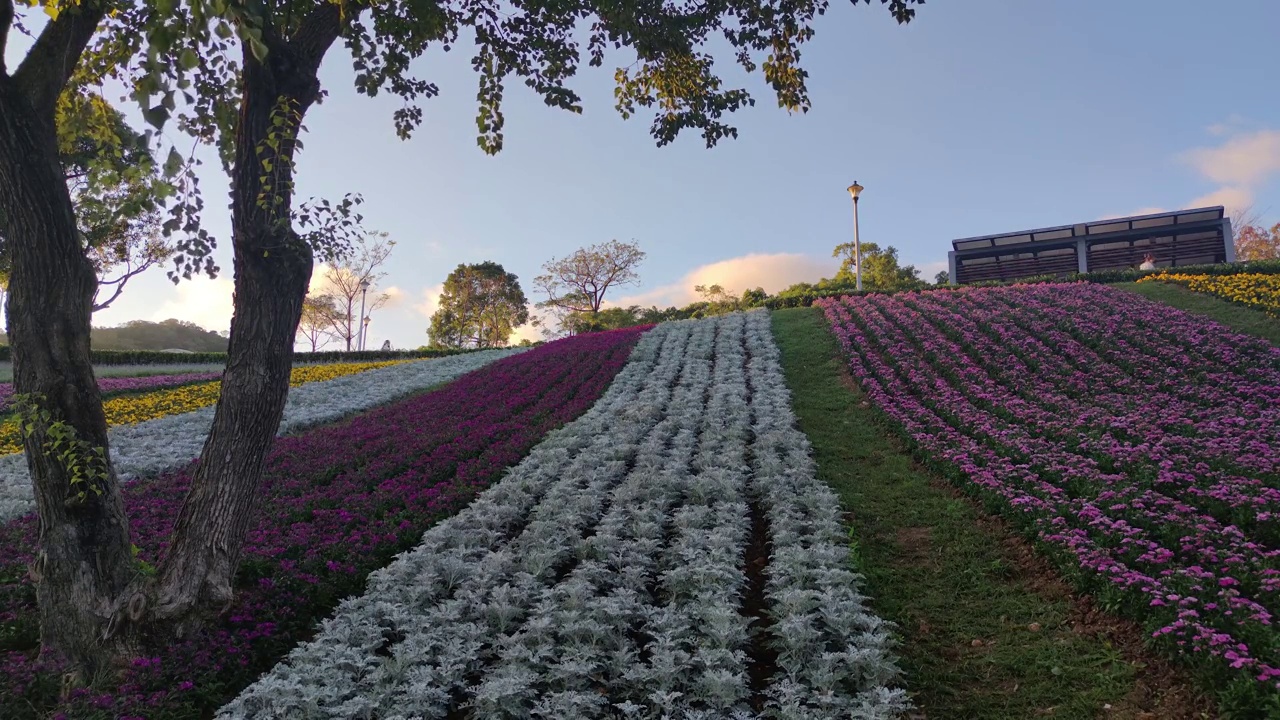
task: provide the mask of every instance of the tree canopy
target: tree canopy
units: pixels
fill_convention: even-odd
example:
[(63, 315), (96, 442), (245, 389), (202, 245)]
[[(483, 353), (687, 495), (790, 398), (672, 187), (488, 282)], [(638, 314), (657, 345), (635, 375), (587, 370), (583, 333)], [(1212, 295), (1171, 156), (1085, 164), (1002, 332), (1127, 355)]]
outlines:
[(608, 290), (639, 282), (637, 268), (646, 256), (636, 243), (623, 243), (616, 240), (606, 242), (579, 249), (565, 258), (548, 260), (543, 266), (544, 274), (534, 278), (534, 286), (548, 298), (537, 305), (541, 308), (548, 309), (562, 317), (572, 313), (599, 313)]
[[(62, 170), (75, 207), (77, 223), (86, 256), (90, 259), (99, 281), (93, 301), (93, 311), (104, 309), (117, 299), (130, 279), (170, 257), (173, 249), (161, 231), (163, 204), (171, 189), (154, 160), (148, 138), (132, 129), (121, 114), (98, 96), (65, 92), (58, 102), (59, 129), (58, 148)], [(11, 264), (3, 220), (0, 216), (0, 284), (7, 284)], [(96, 132), (88, 118), (97, 118), (103, 125)]]
[(505, 271), (502, 265), (492, 262), (460, 264), (446, 279), (436, 312), (432, 316), (429, 334), (432, 345), (453, 348), (473, 347), (484, 348), (505, 346), (515, 329), (529, 321), (527, 301), (516, 275)]
[(1268, 229), (1256, 224), (1247, 224), (1237, 229), (1235, 235), (1235, 244), (1236, 260), (1241, 261), (1247, 261), (1271, 259), (1280, 259), (1280, 222)]
[[(876, 243), (861, 242), (862, 280), (864, 289), (873, 290), (898, 290), (924, 287), (926, 283), (919, 277), (919, 271), (912, 265), (900, 265), (896, 248), (889, 246), (883, 249)], [(855, 280), (855, 261), (854, 243), (843, 243), (834, 248), (833, 257), (842, 258), (842, 264), (833, 280), (834, 284), (853, 284)]]

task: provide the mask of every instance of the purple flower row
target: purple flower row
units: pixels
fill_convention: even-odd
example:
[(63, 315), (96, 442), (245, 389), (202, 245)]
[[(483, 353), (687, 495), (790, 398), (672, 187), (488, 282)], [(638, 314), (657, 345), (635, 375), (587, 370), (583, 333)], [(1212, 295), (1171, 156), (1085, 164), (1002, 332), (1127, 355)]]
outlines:
[[(98, 385), (100, 392), (104, 395), (136, 391), (152, 390), (175, 387), (200, 382), (216, 380), (221, 379), (222, 371), (212, 372), (188, 373), (129, 377), (98, 377)], [(0, 412), (8, 411), (14, 392), (12, 383), (0, 383)]]
[[(362, 591), (365, 576), (416, 544), (427, 526), (459, 509), (518, 460), (549, 431), (577, 417), (594, 403), (625, 363), (644, 327), (586, 335), (559, 341), (495, 362), (438, 390), (379, 408), (340, 424), (278, 439), (269, 455), (259, 511), (244, 549), (235, 604), (205, 631), (176, 645), (147, 648), (116, 688), (77, 691), (67, 700), (58, 700), (58, 663), (35, 657), (38, 643), (34, 591), (25, 570), (35, 552), (37, 523), (31, 516), (0, 526), (0, 670), (0, 707), (17, 710), (19, 717), (118, 718), (174, 718), (200, 716), (224, 703), (280, 658), (344, 597)], [(140, 558), (154, 564), (164, 555), (173, 520), (189, 486), (190, 468), (126, 487), (125, 500)]]
[(1092, 586), (1105, 604), (1147, 621), (1154, 642), (1198, 666), (1248, 704), (1280, 702), (1280, 637), (1274, 624), (1280, 600), (1280, 348), (1232, 332), (1212, 322), (1100, 285), (1076, 284), (977, 289), (820, 301), (860, 385), (931, 464), (1020, 521), (1072, 576)]

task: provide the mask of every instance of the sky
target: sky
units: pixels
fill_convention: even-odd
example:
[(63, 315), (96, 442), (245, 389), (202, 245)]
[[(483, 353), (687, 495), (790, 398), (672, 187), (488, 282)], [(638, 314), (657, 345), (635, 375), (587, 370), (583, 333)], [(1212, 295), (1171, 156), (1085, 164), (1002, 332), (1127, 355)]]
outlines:
[[(717, 46), (725, 84), (749, 88), (758, 104), (733, 116), (741, 135), (708, 150), (695, 132), (664, 148), (655, 148), (646, 115), (623, 121), (613, 107), (613, 72), (626, 55), (607, 56), (604, 69), (583, 68), (574, 84), (586, 107), (581, 116), (549, 108), (518, 80), (507, 90), (505, 150), (490, 158), (475, 145), (476, 79), (466, 45), (420, 57), (413, 70), (440, 86), (441, 96), (426, 102), (424, 124), (408, 142), (397, 138), (390, 118), (397, 102), (355, 94), (349, 55), (335, 46), (320, 73), (329, 98), (310, 112), (297, 181), (299, 198), (362, 193), (366, 228), (389, 233), (396, 246), (380, 285), (393, 299), (372, 317), (367, 345), (422, 346), (442, 281), (458, 264), (494, 260), (518, 275), (533, 302), (532, 279), (545, 261), (609, 239), (637, 242), (647, 254), (637, 283), (612, 296), (617, 304), (684, 304), (694, 299), (693, 285), (716, 282), (735, 292), (758, 285), (769, 291), (835, 274), (832, 247), (852, 239), (852, 204), (845, 188), (856, 180), (865, 187), (859, 203), (861, 240), (893, 246), (929, 280), (944, 267), (954, 238), (1215, 204), (1236, 212), (1250, 207), (1268, 225), (1280, 220), (1280, 96), (1269, 92), (1280, 57), (1273, 30), (1280, 25), (1280, 2), (1239, 0), (1226, 4), (1184, 0), (1037, 2), (1022, 0), (929, 0), (911, 24), (899, 27), (878, 0), (871, 5), (836, 3), (816, 24), (816, 36), (803, 52), (813, 106), (806, 115), (780, 110), (760, 76), (746, 77)], [(217, 278), (171, 283), (158, 268), (134, 280), (113, 306), (94, 315), (95, 326), (178, 317), (217, 331), (230, 326), (232, 286), (226, 180), (210, 154), (203, 176), (207, 228), (222, 241), (215, 255), (225, 272)]]

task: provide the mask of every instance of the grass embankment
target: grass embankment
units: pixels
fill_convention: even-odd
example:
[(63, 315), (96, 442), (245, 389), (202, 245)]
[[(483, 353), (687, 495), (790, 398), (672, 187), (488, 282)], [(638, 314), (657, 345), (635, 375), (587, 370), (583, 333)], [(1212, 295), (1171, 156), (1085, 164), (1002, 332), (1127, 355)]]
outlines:
[(1197, 718), (1205, 706), (1166, 666), (1143, 655), (1137, 630), (1091, 609), (1086, 601), (1076, 598), (1037, 555), (1002, 523), (919, 467), (877, 422), (877, 415), (844, 372), (838, 348), (818, 308), (774, 310), (773, 327), (800, 426), (812, 443), (820, 477), (838, 493), (847, 512), (854, 557), (878, 613), (899, 625), (904, 644), (899, 649), (908, 689), (928, 720), (969, 718), (1021, 720), (1032, 718)]
[(1115, 283), (1113, 287), (1138, 294), (1185, 311), (1204, 315), (1239, 332), (1264, 338), (1280, 346), (1280, 320), (1269, 316), (1265, 312), (1241, 305), (1207, 294), (1195, 292), (1177, 285), (1161, 282), (1145, 282), (1141, 283)]

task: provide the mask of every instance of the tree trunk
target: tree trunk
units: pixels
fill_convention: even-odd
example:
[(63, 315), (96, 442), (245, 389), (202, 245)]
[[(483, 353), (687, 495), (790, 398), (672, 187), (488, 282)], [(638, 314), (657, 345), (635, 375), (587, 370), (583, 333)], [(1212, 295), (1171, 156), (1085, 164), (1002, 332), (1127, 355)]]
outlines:
[[(279, 427), (288, 392), (293, 342), (312, 268), (311, 254), (277, 249), (264, 257), (262, 252), (235, 252), (235, 298), (227, 365), (212, 427), (201, 456), (190, 491), (182, 506), (155, 596), (157, 618), (183, 623), (184, 616), (199, 605), (225, 606), (233, 599), (233, 579), (243, 541), (256, 510), (264, 462)], [(265, 247), (284, 244), (270, 237), (254, 236), (249, 228), (236, 228), (236, 246)]]
[(39, 393), (52, 422), (64, 422), (87, 447), (102, 448), (105, 478), (75, 478), (41, 446), (47, 434), (39, 424), (23, 442), (39, 516), (39, 552), (32, 568), (40, 611), (42, 650), (68, 659), (82, 683), (105, 671), (120, 648), (111, 620), (134, 574), (128, 524), (118, 483), (109, 461), (106, 421), (90, 358), (90, 322), (96, 275), (79, 242), (73, 206), (60, 167), (52, 112), (43, 118), (12, 79), (0, 73), (0, 202), (13, 265), (6, 308), (15, 393)]
[[(285, 98), (298, 113), (288, 126), (295, 130), (320, 90), (316, 74), (322, 51), (300, 59), (288, 44), (268, 38), (270, 49), (265, 66), (244, 50), (242, 103), (236, 133), (232, 199), (235, 288), (228, 360), (214, 419), (189, 492), (180, 511), (170, 547), (151, 595), (153, 618), (173, 625), (179, 634), (200, 621), (195, 612), (204, 607), (225, 607), (233, 598), (234, 576), (243, 542), (255, 514), (265, 459), (277, 432), (288, 393), (293, 347), (313, 266), (312, 251), (291, 228), (293, 139), (281, 140), (278, 152), (269, 151), (262, 141), (273, 131), (272, 116)], [(332, 17), (325, 36), (330, 44), (338, 29), (338, 9), (326, 7), (316, 11)], [(261, 151), (273, 164), (265, 186)]]

